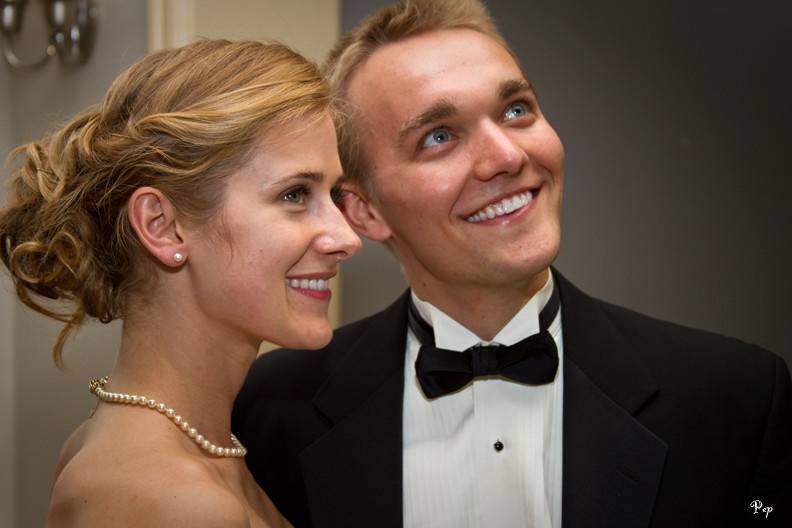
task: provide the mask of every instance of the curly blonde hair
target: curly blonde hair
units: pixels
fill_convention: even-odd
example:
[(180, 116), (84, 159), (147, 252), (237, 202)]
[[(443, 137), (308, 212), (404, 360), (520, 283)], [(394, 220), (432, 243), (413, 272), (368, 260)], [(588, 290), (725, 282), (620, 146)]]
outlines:
[[(227, 176), (245, 162), (256, 141), (271, 128), (303, 118), (309, 124), (331, 110), (329, 91), (316, 65), (280, 43), (247, 41), (203, 40), (180, 48), (153, 53), (134, 64), (114, 81), (99, 108), (84, 112), (46, 138), (15, 148), (10, 157), (22, 161), (10, 181), (8, 204), (0, 213), (0, 258), (11, 273), (19, 299), (34, 310), (65, 323), (52, 352), (57, 365), (61, 365), (64, 340), (89, 316), (106, 323), (123, 316), (131, 292), (141, 290), (149, 277), (151, 265), (130, 224), (127, 213), (128, 198), (140, 186), (154, 186), (165, 194), (188, 221), (204, 222), (221, 207)], [(67, 301), (69, 308), (57, 309), (43, 298)]]

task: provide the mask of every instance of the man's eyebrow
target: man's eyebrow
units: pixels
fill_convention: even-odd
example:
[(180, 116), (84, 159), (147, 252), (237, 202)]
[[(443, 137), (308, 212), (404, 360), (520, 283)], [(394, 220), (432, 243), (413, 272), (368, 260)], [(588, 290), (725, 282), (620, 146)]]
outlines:
[(529, 92), (534, 93), (534, 89), (531, 83), (522, 77), (521, 79), (513, 79), (502, 82), (499, 87), (500, 98), (504, 100), (508, 99), (517, 94), (523, 92)]
[(402, 127), (398, 135), (397, 146), (401, 147), (408, 135), (417, 129), (421, 128), (428, 124), (451, 117), (457, 113), (457, 107), (451, 102), (447, 100), (441, 100), (431, 105), (427, 110), (420, 114), (409, 119), (405, 123)]

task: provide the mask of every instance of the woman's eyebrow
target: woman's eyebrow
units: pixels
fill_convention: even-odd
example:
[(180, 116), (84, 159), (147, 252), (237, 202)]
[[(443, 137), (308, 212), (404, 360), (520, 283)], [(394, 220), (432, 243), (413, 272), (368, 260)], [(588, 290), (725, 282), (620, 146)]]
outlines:
[(276, 181), (270, 182), (267, 186), (269, 187), (277, 185), (282, 185), (289, 182), (294, 181), (309, 180), (318, 183), (322, 182), (324, 179), (324, 173), (313, 171), (299, 171)]

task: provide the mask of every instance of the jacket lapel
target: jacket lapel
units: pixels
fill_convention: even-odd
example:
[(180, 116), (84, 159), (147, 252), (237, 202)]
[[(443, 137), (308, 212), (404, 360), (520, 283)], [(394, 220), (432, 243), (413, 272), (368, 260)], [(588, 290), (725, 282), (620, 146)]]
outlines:
[(330, 423), (330, 430), (301, 453), (301, 460), (313, 524), (316, 528), (361, 526), (402, 527), (402, 410), (408, 293), (404, 293), (394, 304), (372, 319), (358, 340), (352, 345), (314, 399), (314, 404)]
[(581, 526), (636, 527), (649, 525), (666, 455), (667, 444), (643, 426), (634, 416), (649, 404), (658, 387), (650, 373), (635, 357), (636, 349), (611, 322), (599, 304), (578, 290), (554, 270), (562, 301), (564, 352), (564, 419), (562, 522), (566, 526)]
[[(554, 269), (561, 297), (564, 335), (564, 399), (563, 502), (562, 521), (565, 526), (649, 526), (668, 446), (633, 416), (649, 405), (658, 387), (648, 370), (634, 357), (634, 348), (610, 321), (598, 303), (575, 288)], [(402, 527), (402, 409), (408, 292), (371, 321), (314, 398), (314, 404), (329, 421), (330, 430), (300, 455), (313, 523), (316, 528), (360, 526)]]

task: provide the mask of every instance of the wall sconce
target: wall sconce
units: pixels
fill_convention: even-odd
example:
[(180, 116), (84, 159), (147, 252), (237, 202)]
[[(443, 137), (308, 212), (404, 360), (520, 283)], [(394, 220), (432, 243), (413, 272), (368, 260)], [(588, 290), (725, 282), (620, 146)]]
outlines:
[(57, 55), (61, 62), (68, 65), (74, 65), (85, 61), (90, 55), (95, 40), (97, 11), (93, 0), (43, 0), (46, 20), (49, 31), (48, 42), (42, 57), (34, 61), (26, 62), (20, 59), (14, 51), (14, 41), (23, 26), (23, 14), (29, 0), (0, 0), (0, 32), (5, 60), (13, 68), (32, 68), (45, 64), (52, 56)]

